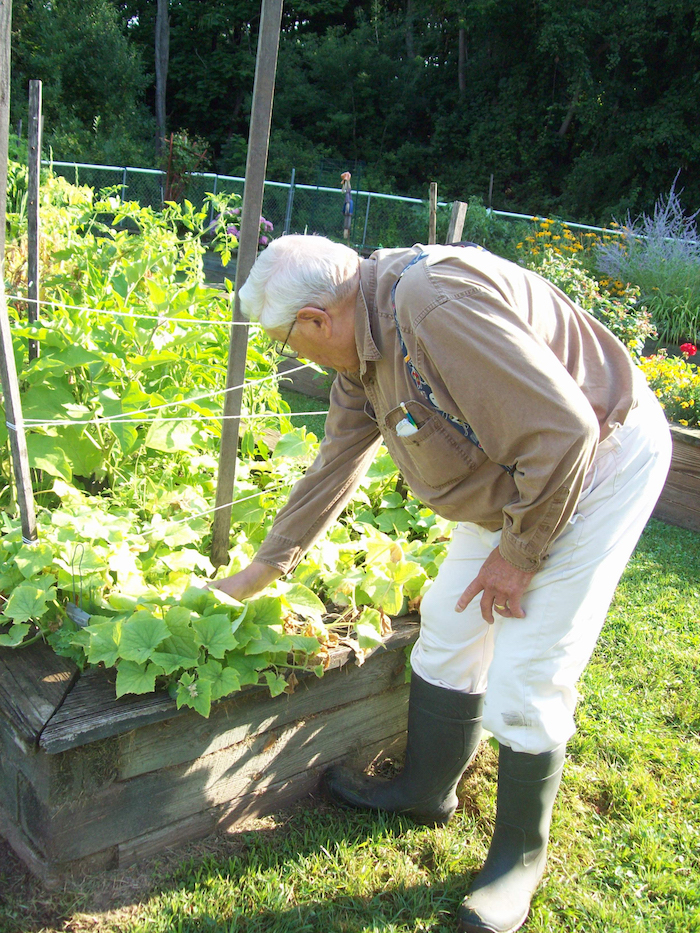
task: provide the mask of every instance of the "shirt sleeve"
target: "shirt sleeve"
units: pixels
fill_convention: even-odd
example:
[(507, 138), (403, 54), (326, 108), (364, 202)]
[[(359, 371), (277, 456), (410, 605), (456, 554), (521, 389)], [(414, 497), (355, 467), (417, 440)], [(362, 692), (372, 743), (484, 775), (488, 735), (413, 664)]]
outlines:
[(487, 457), (497, 463), (515, 467), (516, 498), (504, 507), (500, 552), (508, 562), (525, 571), (536, 571), (553, 543), (573, 514), (599, 440), (599, 423), (583, 392), (540, 335), (498, 294), (473, 289), (461, 296), (449, 296), (424, 316), (416, 329), (416, 363), (419, 371), (430, 381), (438, 407), (470, 423)]
[(255, 560), (276, 567), (285, 573), (293, 569), (316, 540), (321, 537), (347, 504), (373, 460), (382, 437), (376, 423), (365, 411), (366, 395), (358, 378), (339, 373), (334, 381), (331, 391), (329, 413), (326, 420), (325, 434), (316, 458), (305, 474), (294, 486), (286, 505), (280, 510), (268, 535), (256, 554)]

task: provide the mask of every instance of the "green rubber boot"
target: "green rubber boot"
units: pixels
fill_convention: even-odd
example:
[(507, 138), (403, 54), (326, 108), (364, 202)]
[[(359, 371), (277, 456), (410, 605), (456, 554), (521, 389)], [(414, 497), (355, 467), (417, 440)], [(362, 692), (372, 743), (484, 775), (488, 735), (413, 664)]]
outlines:
[(488, 856), (460, 908), (458, 917), (460, 933), (514, 933), (526, 920), (533, 894), (544, 872), (552, 810), (560, 782), (565, 754), (565, 744), (553, 751), (535, 755), (514, 752), (510, 747), (500, 745), (496, 825)]
[(411, 682), (409, 705), (407, 749), (403, 771), (391, 780), (366, 775), (341, 765), (333, 766), (324, 773), (323, 788), (335, 803), (355, 808), (405, 813), (421, 824), (444, 824), (452, 817), (458, 802), (455, 791), (460, 778), (475, 755), (480, 740), (483, 694), (467, 694), (429, 684), (414, 673)]

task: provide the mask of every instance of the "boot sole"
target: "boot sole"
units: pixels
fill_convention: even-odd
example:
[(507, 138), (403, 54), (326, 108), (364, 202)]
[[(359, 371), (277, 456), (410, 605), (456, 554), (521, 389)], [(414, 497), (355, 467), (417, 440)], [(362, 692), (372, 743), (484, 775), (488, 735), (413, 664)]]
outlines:
[(457, 933), (516, 933), (525, 923), (528, 917), (530, 910), (529, 905), (527, 910), (520, 920), (514, 925), (506, 929), (500, 929), (478, 922), (474, 922), (467, 920), (458, 919), (457, 929)]

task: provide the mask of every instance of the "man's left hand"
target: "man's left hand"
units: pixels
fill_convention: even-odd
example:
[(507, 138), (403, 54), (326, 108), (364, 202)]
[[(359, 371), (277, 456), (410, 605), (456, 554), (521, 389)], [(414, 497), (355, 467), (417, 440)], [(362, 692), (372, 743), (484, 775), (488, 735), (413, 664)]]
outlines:
[(457, 612), (462, 612), (473, 599), (481, 592), (483, 593), (480, 604), (482, 616), (487, 623), (493, 624), (494, 620), (493, 613), (494, 609), (501, 617), (514, 618), (525, 618), (525, 613), (520, 605), (521, 598), (532, 580), (534, 573), (521, 570), (507, 562), (496, 547), (484, 562), (478, 575), (461, 596), (455, 608)]

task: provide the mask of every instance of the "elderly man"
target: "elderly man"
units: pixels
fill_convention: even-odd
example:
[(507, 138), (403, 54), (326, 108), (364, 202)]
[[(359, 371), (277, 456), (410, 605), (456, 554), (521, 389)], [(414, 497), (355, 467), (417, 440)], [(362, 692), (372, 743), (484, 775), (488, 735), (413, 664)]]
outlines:
[(287, 236), (273, 242), (259, 257), (240, 295), (243, 312), (299, 356), (336, 370), (325, 437), (315, 461), (296, 486), (250, 566), (216, 585), (240, 599), (253, 595), (293, 566), (342, 511), (383, 440), (416, 497), (457, 524), (446, 560), (421, 605), (421, 632), (413, 651), (406, 760), (402, 773), (388, 782), (336, 766), (324, 776), (331, 798), (346, 805), (405, 813), (422, 822), (443, 824), (455, 812), (457, 783), (476, 751), (483, 724), (500, 742), (496, 825), (488, 857), (459, 910), (461, 931), (514, 931), (524, 923), (534, 891), (544, 870), (551, 815), (573, 722), (577, 682), (593, 650), (615, 588), (662, 487), (670, 459), (670, 437), (662, 411), (624, 347), (607, 330), (541, 277), (471, 245), (379, 250), (362, 262), (352, 250), (320, 237)]

